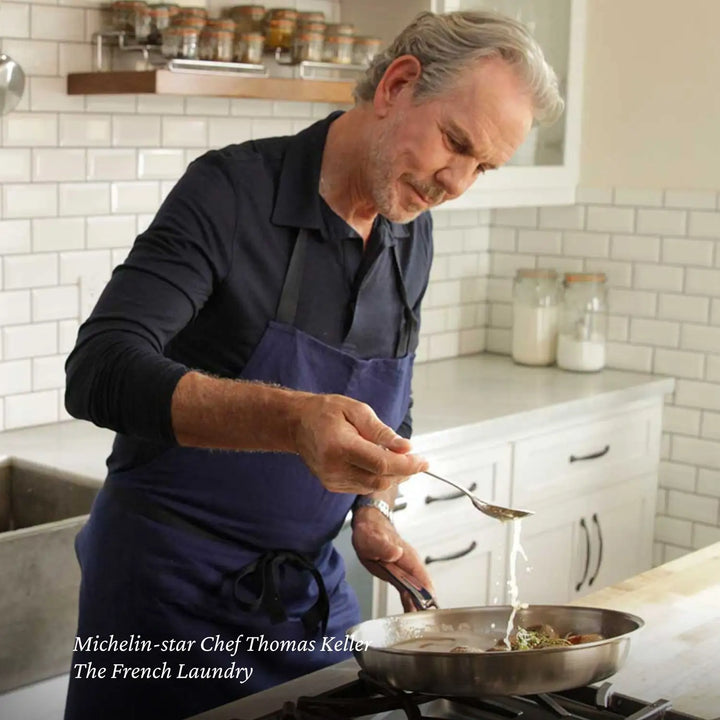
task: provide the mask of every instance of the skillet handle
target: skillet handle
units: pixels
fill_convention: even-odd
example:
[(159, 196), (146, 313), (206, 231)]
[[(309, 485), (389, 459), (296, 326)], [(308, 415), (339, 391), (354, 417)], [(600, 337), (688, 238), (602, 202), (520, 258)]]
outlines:
[(413, 604), (417, 610), (422, 611), (439, 607), (435, 598), (429, 590), (423, 586), (417, 578), (403, 570), (395, 563), (365, 560), (365, 564), (369, 567), (372, 566), (372, 570), (377, 576), (393, 585), (397, 589), (408, 593)]

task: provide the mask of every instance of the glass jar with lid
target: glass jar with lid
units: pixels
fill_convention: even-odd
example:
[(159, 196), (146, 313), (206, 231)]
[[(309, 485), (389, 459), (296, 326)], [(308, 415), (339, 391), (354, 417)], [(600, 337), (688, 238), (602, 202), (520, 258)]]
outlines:
[(135, 36), (138, 42), (150, 44), (161, 44), (162, 40), (162, 32), (167, 29), (170, 23), (170, 10), (169, 6), (162, 4), (156, 4), (143, 7), (138, 9), (135, 16)]
[(295, 28), (295, 24), (292, 20), (284, 18), (273, 19), (268, 21), (265, 32), (265, 50), (272, 52), (278, 49), (290, 51), (292, 47), (292, 40)]
[(559, 305), (561, 290), (557, 272), (552, 269), (519, 269), (514, 280), (513, 292), (512, 357), (516, 363), (541, 367), (555, 363), (558, 323)]
[(182, 6), (174, 16), (172, 22), (177, 25), (202, 28), (207, 20), (208, 14), (206, 9), (201, 7), (190, 7)]
[(222, 62), (232, 62), (233, 56), (234, 34), (232, 30), (220, 29), (206, 26), (200, 36), (198, 48), (198, 56), (200, 60), (204, 60)]
[(241, 33), (235, 36), (234, 53), (234, 59), (238, 62), (250, 64), (261, 64), (264, 47), (264, 35), (260, 33)]
[(180, 59), (198, 59), (198, 50), (200, 31), (198, 28), (182, 26), (170, 26), (163, 34), (162, 54), (169, 59), (175, 58)]
[(229, 8), (228, 15), (237, 23), (237, 34), (248, 33), (259, 33), (263, 31), (263, 23), (266, 12), (264, 5), (240, 5)]
[(116, 0), (111, 6), (112, 25), (114, 30), (132, 35), (135, 33), (136, 16), (147, 7), (147, 3), (133, 0)]
[(292, 54), (292, 62), (297, 63), (305, 61), (321, 62), (323, 58), (324, 34), (316, 32), (297, 31), (293, 37)]
[(353, 54), (353, 36), (326, 36), (325, 39), (323, 53), (323, 61), (338, 64), (352, 64)]
[(559, 321), (557, 359), (557, 365), (563, 369), (581, 372), (593, 372), (601, 370), (605, 366), (606, 356), (607, 316), (607, 296), (606, 277), (604, 273), (566, 273), (564, 277), (564, 290)]
[(326, 27), (326, 36), (347, 36), (352, 37), (355, 33), (355, 28), (353, 24), (347, 23), (338, 23), (334, 24), (328, 24)]
[(368, 37), (355, 37), (353, 47), (353, 64), (360, 65), (369, 65), (380, 50), (381, 42), (380, 38)]

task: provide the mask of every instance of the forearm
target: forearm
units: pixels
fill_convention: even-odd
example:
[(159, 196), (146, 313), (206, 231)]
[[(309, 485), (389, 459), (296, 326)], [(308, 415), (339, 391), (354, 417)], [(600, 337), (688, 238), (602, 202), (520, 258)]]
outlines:
[(291, 452), (297, 452), (296, 437), (302, 402), (309, 394), (266, 384), (217, 378), (190, 371), (178, 383), (172, 396), (171, 409), (172, 424), (177, 442), (182, 446), (207, 447), (222, 449)]

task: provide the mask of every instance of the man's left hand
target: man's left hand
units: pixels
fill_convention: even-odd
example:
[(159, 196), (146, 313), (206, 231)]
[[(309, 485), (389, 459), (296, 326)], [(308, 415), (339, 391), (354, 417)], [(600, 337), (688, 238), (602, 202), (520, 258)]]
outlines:
[[(379, 511), (371, 507), (361, 507), (354, 510), (352, 543), (358, 557), (363, 564), (372, 574), (376, 574), (366, 560), (375, 561), (394, 562), (403, 570), (412, 575), (426, 588), (434, 594), (432, 581), (422, 560), (415, 549), (399, 536), (395, 528)], [(410, 612), (416, 610), (407, 592), (399, 592), (404, 612)]]

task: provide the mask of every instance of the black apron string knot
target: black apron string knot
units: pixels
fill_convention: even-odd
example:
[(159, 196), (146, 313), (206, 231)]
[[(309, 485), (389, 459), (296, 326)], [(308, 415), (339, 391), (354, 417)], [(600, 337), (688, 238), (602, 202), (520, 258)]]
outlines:
[[(287, 620), (287, 614), (279, 590), (279, 571), (281, 566), (286, 563), (301, 570), (306, 570), (311, 573), (318, 587), (318, 599), (301, 617), (307, 637), (315, 636), (320, 625), (322, 636), (326, 633), (329, 617), (329, 597), (321, 573), (307, 557), (300, 553), (288, 550), (272, 550), (264, 553), (234, 575), (233, 592), (236, 602), (247, 612), (266, 612), (272, 624), (278, 624)], [(260, 580), (260, 592), (253, 600), (243, 599), (248, 595), (241, 584), (244, 579), (253, 575)]]

